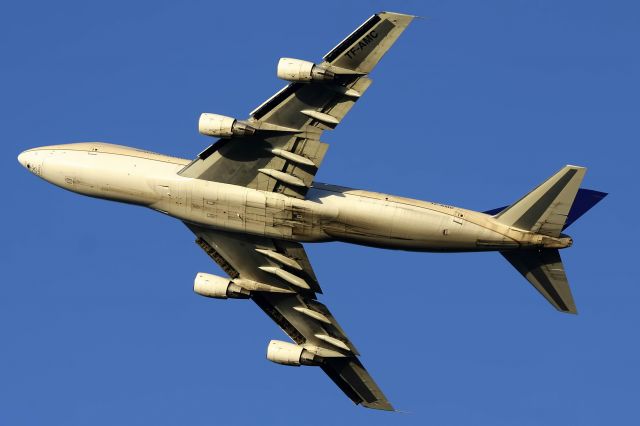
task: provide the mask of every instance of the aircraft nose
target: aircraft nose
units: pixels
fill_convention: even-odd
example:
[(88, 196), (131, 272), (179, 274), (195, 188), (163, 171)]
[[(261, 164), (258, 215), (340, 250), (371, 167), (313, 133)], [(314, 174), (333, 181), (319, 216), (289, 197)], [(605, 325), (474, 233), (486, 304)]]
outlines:
[(30, 154), (29, 150), (20, 153), (17, 158), (19, 163), (24, 167), (30, 169), (31, 166), (29, 162)]
[(39, 148), (35, 148), (24, 151), (18, 155), (18, 160), (21, 165), (31, 172), (39, 176), (42, 176), (42, 167), (44, 156), (47, 152)]

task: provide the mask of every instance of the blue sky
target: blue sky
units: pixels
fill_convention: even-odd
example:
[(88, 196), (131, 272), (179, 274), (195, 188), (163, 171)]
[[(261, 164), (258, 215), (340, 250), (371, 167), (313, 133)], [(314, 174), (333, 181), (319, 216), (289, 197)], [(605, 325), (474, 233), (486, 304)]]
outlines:
[[(636, 2), (548, 1), (369, 1), (353, 2), (326, 0), (321, 2), (16, 2), (3, 4), (0, 15), (0, 128), (2, 132), (0, 163), (4, 191), (0, 297), (0, 424), (178, 425), (325, 424), (552, 425), (637, 424), (640, 370), (637, 256), (638, 175), (640, 92), (640, 9)], [(335, 243), (307, 246), (325, 293), (323, 297), (363, 355), (362, 360), (393, 403), (410, 414), (388, 414), (355, 407), (318, 369), (281, 367), (265, 360), (266, 342), (287, 337), (249, 301), (214, 301), (193, 294), (192, 279), (198, 271), (219, 273), (181, 223), (144, 209), (81, 197), (53, 187), (24, 171), (15, 160), (21, 150), (40, 145), (99, 140), (191, 158), (211, 141), (196, 132), (197, 116), (204, 111), (242, 117), (282, 86), (274, 74), (278, 57), (317, 60), (371, 14), (384, 9), (426, 16), (412, 25), (373, 73), (374, 84), (337, 130), (324, 138), (331, 146), (317, 180), (485, 210), (514, 201), (566, 163), (588, 166), (585, 186), (612, 194), (569, 229), (576, 243), (563, 254), (580, 315), (557, 314), (498, 254), (424, 254), (387, 251)]]

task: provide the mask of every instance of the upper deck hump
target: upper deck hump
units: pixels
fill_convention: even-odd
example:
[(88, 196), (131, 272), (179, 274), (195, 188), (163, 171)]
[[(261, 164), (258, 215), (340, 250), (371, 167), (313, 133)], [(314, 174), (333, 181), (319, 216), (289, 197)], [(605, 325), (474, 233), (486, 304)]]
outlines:
[(81, 151), (112, 154), (117, 155), (121, 155), (181, 165), (187, 165), (190, 160), (170, 156), (140, 149), (120, 145), (101, 142), (80, 142), (75, 143), (38, 147), (37, 150), (56, 150)]

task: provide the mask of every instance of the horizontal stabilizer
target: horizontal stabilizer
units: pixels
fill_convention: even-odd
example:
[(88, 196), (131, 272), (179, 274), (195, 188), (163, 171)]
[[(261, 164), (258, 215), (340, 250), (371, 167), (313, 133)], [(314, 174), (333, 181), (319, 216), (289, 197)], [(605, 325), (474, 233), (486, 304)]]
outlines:
[(584, 167), (567, 165), (558, 172), (525, 196), (495, 216), (496, 220), (503, 224), (524, 230), (554, 237), (558, 237), (564, 227), (572, 205), (586, 171)]
[(560, 311), (570, 313), (576, 314), (577, 311), (569, 285), (559, 251), (554, 249), (547, 249), (543, 250), (506, 251), (501, 253), (554, 307)]
[[(574, 222), (608, 195), (608, 193), (598, 191), (584, 188), (580, 188), (578, 191), (565, 223), (563, 230), (570, 226)], [(504, 206), (485, 211), (483, 213), (494, 216), (510, 206)]]

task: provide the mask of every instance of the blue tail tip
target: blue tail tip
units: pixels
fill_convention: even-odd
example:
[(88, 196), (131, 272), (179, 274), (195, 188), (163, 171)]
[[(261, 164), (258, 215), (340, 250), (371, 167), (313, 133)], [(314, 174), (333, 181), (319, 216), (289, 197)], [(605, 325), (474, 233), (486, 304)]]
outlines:
[(608, 193), (598, 191), (589, 189), (580, 188), (577, 193), (574, 202), (571, 207), (566, 221), (563, 230), (570, 226), (574, 222), (608, 195)]

